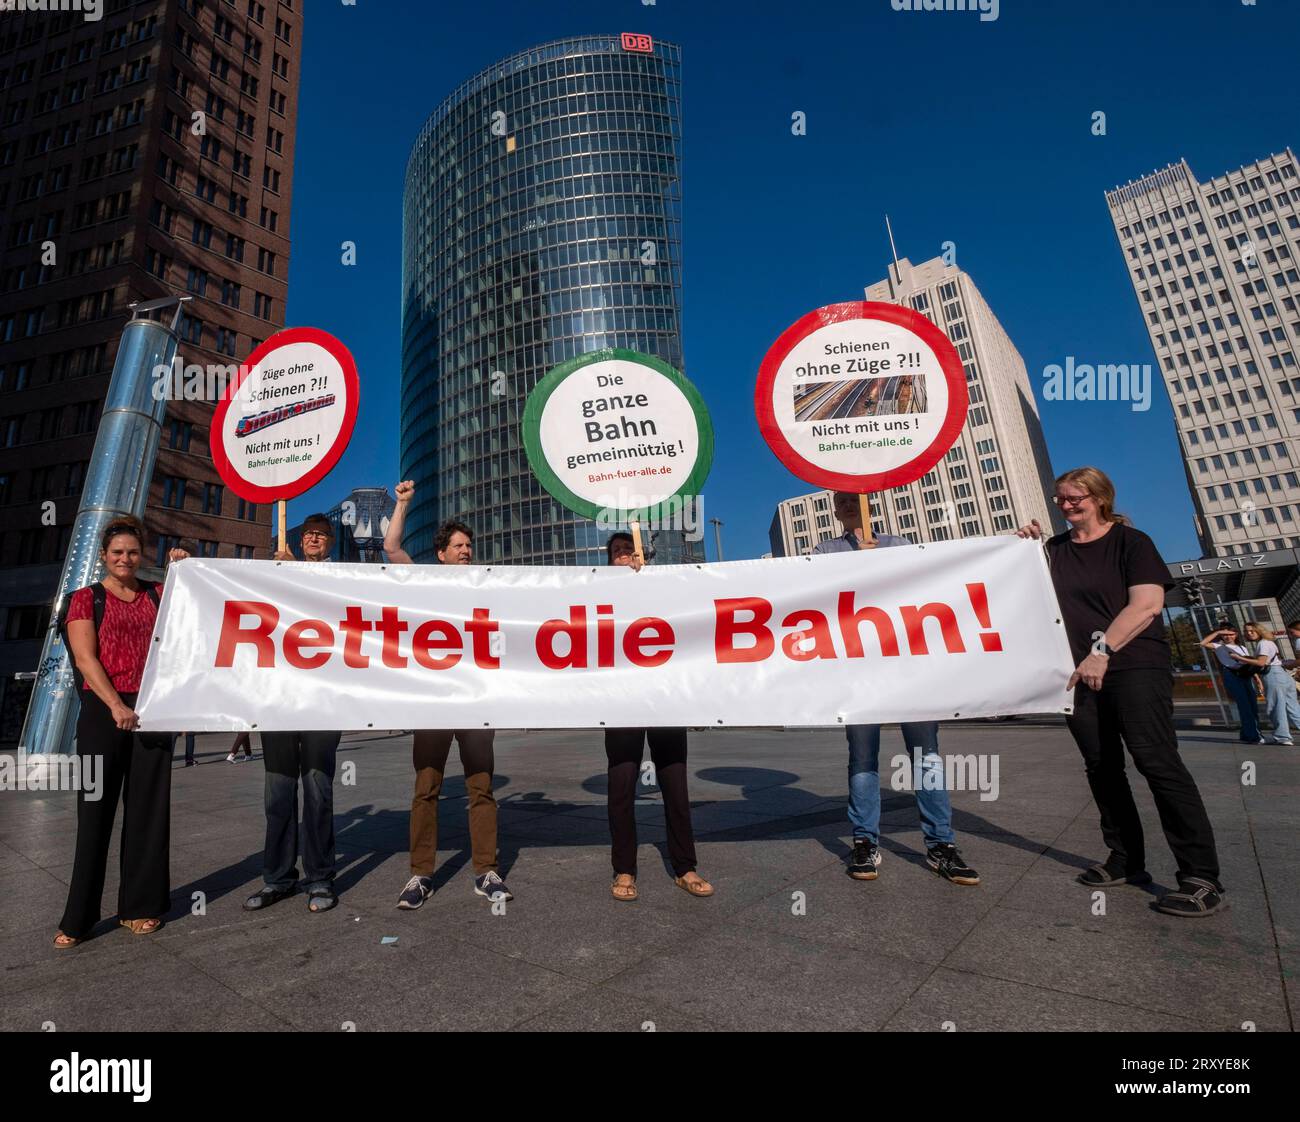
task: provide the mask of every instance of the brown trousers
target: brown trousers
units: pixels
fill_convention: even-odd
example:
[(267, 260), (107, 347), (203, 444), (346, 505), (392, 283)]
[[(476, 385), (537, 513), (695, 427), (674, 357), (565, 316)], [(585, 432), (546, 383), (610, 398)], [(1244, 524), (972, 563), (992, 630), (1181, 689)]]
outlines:
[(494, 729), (471, 730), (415, 730), (413, 744), (413, 761), (416, 772), (416, 782), (410, 817), (410, 858), (412, 875), (432, 876), (436, 865), (439, 797), (453, 737), (458, 742), (468, 796), (468, 815), (474, 873), (478, 876), (497, 869), (497, 805), (492, 791)]

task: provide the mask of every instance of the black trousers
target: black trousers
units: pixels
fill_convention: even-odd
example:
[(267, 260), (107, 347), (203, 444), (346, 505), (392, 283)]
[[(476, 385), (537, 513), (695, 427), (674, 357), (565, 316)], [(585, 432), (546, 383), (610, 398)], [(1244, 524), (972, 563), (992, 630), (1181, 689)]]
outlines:
[(1172, 674), (1166, 669), (1134, 669), (1108, 673), (1099, 692), (1080, 684), (1076, 689), (1073, 714), (1067, 722), (1083, 756), (1088, 780), (1099, 811), (1103, 840), (1131, 873), (1145, 869), (1146, 860), (1141, 822), (1125, 769), (1124, 747), (1150, 788), (1167, 841), (1176, 859), (1179, 876), (1199, 876), (1218, 884), (1219, 868), (1213, 830), (1195, 782), (1181, 759), (1173, 725)]
[(690, 806), (687, 788), (687, 730), (683, 728), (622, 729), (610, 728), (605, 731), (605, 744), (608, 763), (608, 813), (612, 842), (613, 873), (637, 875), (637, 846), (635, 799), (644, 747), (647, 739), (664, 805), (670, 863), (676, 876), (695, 870), (697, 862), (690, 816)]
[[(264, 801), (267, 824), (264, 854), (264, 884), (269, 888), (285, 891), (293, 888), (298, 880), (297, 865), (300, 847), (303, 859), (304, 890), (329, 886), (334, 879), (336, 858), (333, 816), (333, 783), (341, 732), (314, 731), (306, 732), (264, 732), (262, 738), (265, 772)], [(298, 793), (300, 781), (303, 795), (301, 839), (299, 846)]]
[[(86, 937), (100, 919), (108, 853), (119, 797), (123, 805), (117, 914), (120, 919), (163, 918), (170, 909), (169, 849), (172, 734), (141, 734), (117, 729), (108, 707), (88, 689), (83, 691), (77, 728), (77, 749), (81, 762), (83, 784), (77, 796), (78, 827), (73, 872), (65, 910), (58, 929), (74, 939)], [(87, 798), (85, 782), (91, 757), (98, 757), (99, 798)], [(134, 708), (136, 694), (122, 694), (123, 703)]]

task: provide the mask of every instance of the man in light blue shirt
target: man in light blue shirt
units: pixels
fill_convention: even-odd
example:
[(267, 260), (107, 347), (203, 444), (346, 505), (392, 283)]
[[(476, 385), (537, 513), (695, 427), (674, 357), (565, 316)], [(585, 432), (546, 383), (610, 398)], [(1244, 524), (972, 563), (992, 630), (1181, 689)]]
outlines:
[[(955, 845), (949, 796), (944, 786), (944, 765), (938, 750), (938, 722), (904, 722), (899, 724), (906, 745), (912, 757), (915, 794), (927, 851), (927, 865), (939, 875), (959, 885), (979, 885), (979, 874), (965, 864)], [(849, 818), (853, 827), (853, 850), (849, 867), (851, 877), (861, 880), (874, 880), (882, 858), (878, 843), (881, 805), (878, 763), (881, 725), (846, 725), (849, 748)], [(912, 545), (906, 538), (881, 534), (868, 541), (864, 537), (859, 495), (847, 492), (834, 493), (834, 513), (847, 530), (842, 536), (821, 542), (812, 551), (816, 555)]]

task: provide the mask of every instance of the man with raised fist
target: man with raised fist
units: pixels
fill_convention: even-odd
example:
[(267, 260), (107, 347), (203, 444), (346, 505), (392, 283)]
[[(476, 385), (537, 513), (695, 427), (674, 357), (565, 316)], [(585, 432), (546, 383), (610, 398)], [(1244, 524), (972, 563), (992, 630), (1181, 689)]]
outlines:
[[(494, 765), (494, 732), (491, 728), (413, 731), (413, 762), (417, 777), (410, 815), (410, 877), (399, 896), (397, 908), (411, 910), (419, 908), (432, 893), (437, 847), (438, 803), (446, 765), (453, 739), (458, 743), (466, 783), (475, 893), (495, 901), (514, 899), (498, 872), (498, 811), (492, 789)], [(461, 522), (447, 521), (437, 532), (434, 545), (441, 565), (471, 565), (473, 554), (473, 531)], [(384, 550), (390, 564), (413, 564), (413, 560), (402, 547), (404, 521), (415, 491), (414, 481), (399, 482), (395, 488), (397, 503), (384, 538)]]

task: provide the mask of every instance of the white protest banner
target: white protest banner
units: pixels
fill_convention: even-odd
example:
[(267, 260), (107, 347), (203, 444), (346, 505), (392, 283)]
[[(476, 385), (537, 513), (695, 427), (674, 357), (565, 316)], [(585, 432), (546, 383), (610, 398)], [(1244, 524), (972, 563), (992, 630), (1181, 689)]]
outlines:
[(624, 567), (402, 566), (189, 559), (171, 566), (136, 708), (145, 730), (284, 730), (396, 728), (809, 725), (921, 720), (1070, 710), (1065, 686), (1073, 666), (1042, 550), (1038, 544), (1009, 536), (813, 557), (630, 569)]

